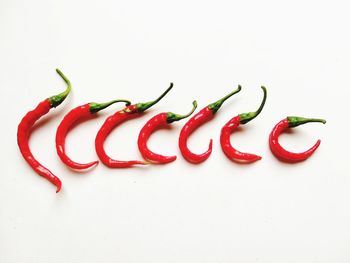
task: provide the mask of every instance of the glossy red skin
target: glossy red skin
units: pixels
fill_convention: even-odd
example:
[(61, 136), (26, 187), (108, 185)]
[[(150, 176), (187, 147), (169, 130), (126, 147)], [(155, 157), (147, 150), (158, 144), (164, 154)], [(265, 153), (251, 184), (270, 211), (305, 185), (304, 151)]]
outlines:
[(51, 104), (48, 98), (38, 104), (36, 108), (26, 114), (22, 119), (18, 126), (17, 137), (17, 142), (22, 155), (27, 162), (33, 169), (35, 172), (48, 180), (56, 186), (56, 193), (60, 191), (62, 184), (59, 178), (56, 176), (49, 170), (37, 161), (31, 152), (28, 142), (30, 137), (31, 129), (36, 121), (49, 112), (51, 108)]
[(310, 157), (316, 150), (319, 146), (321, 142), (320, 140), (317, 141), (314, 146), (313, 146), (308, 150), (304, 152), (299, 153), (295, 153), (285, 150), (279, 143), (278, 138), (281, 133), (289, 128), (289, 125), (287, 117), (286, 119), (281, 120), (273, 129), (270, 134), (269, 138), (269, 142), (270, 148), (273, 154), (278, 158), (283, 161), (288, 162), (298, 162), (303, 161)]
[(152, 163), (163, 164), (169, 163), (175, 161), (177, 157), (175, 156), (166, 156), (154, 153), (148, 148), (147, 143), (148, 140), (151, 135), (155, 130), (167, 127), (169, 124), (167, 121), (167, 113), (160, 113), (149, 120), (140, 131), (138, 139), (138, 147), (140, 152), (144, 158), (148, 161)]
[(70, 159), (67, 155), (65, 149), (65, 142), (67, 134), (76, 123), (80, 121), (84, 121), (93, 118), (96, 113), (91, 113), (89, 104), (84, 104), (73, 109), (67, 113), (59, 125), (56, 132), (56, 147), (57, 153), (61, 160), (70, 168), (80, 170), (89, 168), (99, 163), (95, 161), (84, 164), (78, 163)]
[(126, 168), (131, 167), (135, 165), (144, 165), (146, 162), (136, 160), (124, 161), (117, 160), (110, 158), (107, 154), (104, 149), (104, 142), (109, 134), (110, 134), (115, 127), (128, 120), (142, 116), (144, 112), (139, 112), (137, 109), (137, 104), (133, 104), (135, 105), (130, 105), (108, 117), (103, 124), (97, 134), (95, 140), (95, 146), (96, 152), (100, 160), (107, 166), (111, 168)]
[(233, 131), (240, 125), (240, 116), (238, 115), (233, 118), (223, 126), (222, 131), (221, 129), (220, 141), (222, 149), (227, 157), (233, 161), (249, 163), (254, 162), (261, 159), (261, 157), (257, 155), (248, 153), (244, 153), (237, 150), (233, 147), (230, 141), (230, 136)]
[(182, 154), (185, 159), (193, 164), (197, 164), (202, 162), (209, 158), (212, 151), (212, 139), (210, 139), (209, 147), (207, 151), (201, 154), (196, 154), (190, 151), (187, 145), (188, 138), (198, 127), (214, 118), (214, 112), (207, 106), (200, 111), (192, 117), (188, 121), (181, 130), (179, 138), (179, 147)]

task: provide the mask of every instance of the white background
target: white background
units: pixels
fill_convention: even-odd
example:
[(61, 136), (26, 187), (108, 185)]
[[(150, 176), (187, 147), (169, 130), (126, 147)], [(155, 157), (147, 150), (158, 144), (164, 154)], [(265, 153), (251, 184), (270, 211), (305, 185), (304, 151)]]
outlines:
[[(349, 27), (350, 21), (348, 1), (156, 1), (43, 1), (0, 0), (0, 11), (1, 166), (0, 187), (0, 262), (131, 262), (196, 262), (262, 262), (271, 263), (350, 262), (350, 176), (348, 170), (349, 129), (348, 125), (350, 49)], [(190, 109), (192, 100), (198, 99), (199, 110), (242, 84), (243, 90), (224, 104), (214, 120), (199, 129), (189, 140), (190, 148), (199, 153), (206, 149), (210, 138), (214, 139), (212, 156), (201, 165), (189, 165), (182, 157), (177, 147), (178, 134), (185, 121), (174, 123), (172, 130), (160, 130), (149, 140), (149, 146), (156, 152), (179, 155), (177, 161), (167, 165), (118, 170), (109, 169), (101, 164), (87, 173), (76, 173), (65, 167), (56, 154), (54, 140), (56, 127), (70, 108), (92, 101), (101, 102), (116, 98), (127, 98), (135, 102), (150, 101), (166, 89), (172, 80), (175, 88), (142, 118), (131, 121), (115, 130), (106, 142), (106, 149), (111, 156), (118, 159), (140, 159), (136, 144), (138, 131), (149, 118), (162, 111), (185, 113)], [(64, 189), (55, 195), (55, 187), (32, 171), (20, 154), (16, 142), (17, 126), (22, 117), (40, 101), (63, 90), (66, 86), (55, 72), (57, 66), (71, 79), (73, 92), (61, 106), (51, 111), (32, 134), (30, 145), (36, 157), (62, 179)], [(320, 148), (306, 162), (291, 165), (278, 162), (269, 151), (267, 140), (271, 127), (288, 115), (326, 118), (327, 124), (306, 124), (281, 137), (282, 144), (290, 150), (301, 151), (311, 146), (319, 137), (322, 141)], [(256, 110), (262, 98), (261, 85), (268, 87), (268, 101), (261, 115), (232, 136), (232, 143), (240, 150), (262, 155), (264, 159), (251, 165), (240, 165), (230, 162), (222, 153), (218, 140), (220, 129), (229, 119), (239, 113)], [(97, 159), (94, 149), (94, 137), (103, 120), (123, 105), (114, 105), (99, 114), (99, 118), (83, 123), (72, 130), (67, 139), (67, 152), (75, 161), (86, 162)]]

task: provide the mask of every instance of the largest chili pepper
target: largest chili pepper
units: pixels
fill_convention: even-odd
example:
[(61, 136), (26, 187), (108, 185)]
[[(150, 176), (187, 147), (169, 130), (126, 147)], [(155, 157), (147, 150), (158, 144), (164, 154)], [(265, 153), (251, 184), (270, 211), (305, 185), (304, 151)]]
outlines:
[(293, 128), (306, 123), (313, 122), (320, 122), (324, 124), (326, 123), (326, 120), (322, 119), (309, 118), (290, 116), (278, 122), (271, 132), (269, 138), (269, 142), (270, 148), (273, 154), (279, 159), (286, 162), (297, 162), (305, 160), (313, 154), (320, 145), (321, 141), (319, 140), (308, 150), (304, 152), (298, 153), (291, 152), (284, 149), (279, 143), (278, 139), (280, 134), (289, 128)]
[(212, 151), (212, 139), (210, 139), (209, 147), (207, 151), (201, 154), (196, 154), (190, 151), (187, 145), (187, 141), (192, 132), (201, 125), (214, 118), (215, 114), (220, 108), (225, 101), (233, 95), (237, 93), (241, 90), (240, 84), (237, 89), (224, 97), (215, 102), (210, 104), (204, 108), (192, 117), (191, 117), (189, 121), (185, 124), (180, 133), (179, 140), (179, 147), (182, 154), (185, 159), (190, 162), (195, 164), (200, 163), (206, 160), (210, 155)]
[(144, 126), (141, 130), (139, 134), (138, 141), (138, 147), (140, 152), (144, 158), (148, 161), (152, 163), (161, 164), (165, 164), (176, 160), (177, 156), (166, 156), (155, 153), (150, 150), (147, 145), (147, 141), (153, 132), (154, 131), (161, 128), (166, 127), (173, 122), (186, 118), (194, 112), (197, 107), (197, 102), (193, 100), (193, 107), (191, 111), (185, 115), (181, 115), (170, 112), (166, 112), (160, 113), (151, 118)]
[(94, 165), (98, 164), (98, 161), (95, 161), (84, 164), (78, 163), (70, 159), (67, 155), (65, 151), (65, 139), (68, 132), (77, 122), (93, 118), (96, 113), (102, 110), (115, 103), (120, 102), (124, 102), (128, 105), (131, 105), (130, 101), (126, 100), (114, 100), (104, 103), (97, 103), (93, 102), (82, 105), (75, 108), (65, 115), (64, 119), (61, 122), (57, 129), (56, 136), (56, 149), (59, 156), (63, 163), (64, 163), (71, 168), (80, 170), (82, 169), (86, 169)]
[(231, 160), (235, 161), (248, 163), (256, 161), (261, 159), (261, 157), (257, 155), (248, 153), (244, 153), (239, 151), (233, 147), (230, 141), (230, 136), (233, 131), (238, 128), (239, 124), (245, 124), (247, 123), (259, 115), (263, 108), (266, 100), (267, 94), (266, 88), (262, 86), (263, 92), (264, 92), (264, 96), (260, 106), (257, 111), (253, 112), (243, 113), (238, 115), (234, 117), (224, 125), (221, 131), (220, 140), (221, 145), (222, 149), (227, 157)]
[(22, 119), (18, 126), (17, 137), (17, 142), (21, 153), (24, 158), (27, 162), (33, 169), (37, 173), (48, 180), (56, 186), (56, 192), (59, 192), (62, 184), (59, 178), (52, 173), (52, 172), (37, 161), (31, 152), (28, 142), (29, 140), (31, 129), (36, 121), (49, 112), (51, 108), (54, 108), (60, 105), (65, 99), (68, 95), (71, 89), (71, 83), (62, 72), (58, 69), (55, 70), (62, 78), (66, 82), (67, 86), (66, 90), (58, 95), (52, 96), (39, 103), (36, 108), (26, 114)]
[(112, 115), (107, 118), (104, 123), (101, 127), (96, 136), (95, 142), (95, 146), (96, 152), (102, 162), (107, 166), (113, 168), (124, 168), (131, 167), (135, 165), (144, 165), (148, 163), (143, 161), (135, 160), (124, 161), (118, 160), (113, 159), (108, 156), (104, 149), (104, 142), (107, 137), (115, 127), (119, 125), (125, 121), (142, 116), (142, 113), (154, 105), (162, 99), (173, 87), (173, 83), (171, 83), (169, 88), (164, 92), (155, 100), (149, 102), (143, 103), (139, 103), (128, 106), (122, 110), (118, 111)]

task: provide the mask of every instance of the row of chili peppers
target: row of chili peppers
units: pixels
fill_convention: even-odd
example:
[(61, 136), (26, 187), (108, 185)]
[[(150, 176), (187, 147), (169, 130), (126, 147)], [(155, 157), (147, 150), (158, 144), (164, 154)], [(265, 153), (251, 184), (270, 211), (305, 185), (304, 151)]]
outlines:
[[(104, 103), (89, 103), (76, 107), (67, 113), (58, 127), (56, 134), (56, 146), (57, 152), (62, 162), (74, 170), (86, 169), (98, 164), (98, 161), (82, 164), (71, 160), (65, 152), (65, 137), (74, 124), (82, 120), (86, 120), (91, 118), (100, 111), (113, 104), (119, 102), (125, 103), (125, 107), (107, 118), (98, 132), (95, 141), (96, 152), (100, 160), (107, 166), (113, 168), (127, 168), (135, 165), (158, 164), (165, 164), (176, 160), (176, 156), (166, 156), (155, 153), (148, 148), (147, 142), (153, 131), (165, 127), (173, 122), (189, 117), (197, 109), (197, 102), (193, 100), (191, 112), (183, 115), (166, 112), (160, 113), (151, 118), (140, 131), (138, 139), (138, 147), (145, 161), (135, 160), (124, 161), (112, 159), (104, 150), (104, 141), (115, 127), (128, 120), (142, 116), (142, 113), (160, 101), (173, 87), (172, 83), (157, 99), (148, 102), (132, 104), (129, 100), (120, 99)], [(37, 107), (25, 115), (18, 126), (17, 139), (19, 148), (24, 158), (37, 173), (47, 179), (56, 186), (56, 192), (60, 191), (62, 185), (60, 179), (35, 159), (30, 150), (28, 142), (30, 135), (31, 128), (38, 119), (63, 102), (71, 90), (71, 84), (67, 77), (57, 68), (57, 72), (67, 84), (66, 90), (39, 103)], [(179, 147), (183, 156), (188, 162), (196, 164), (203, 162), (209, 157), (212, 151), (212, 138), (207, 149), (203, 154), (195, 154), (188, 148), (187, 141), (196, 128), (214, 118), (216, 113), (227, 99), (241, 90), (241, 85), (237, 89), (215, 102), (208, 105), (193, 116), (182, 128), (179, 138)], [(305, 160), (320, 146), (320, 139), (315, 145), (305, 152), (295, 153), (286, 150), (279, 144), (278, 137), (284, 130), (310, 122), (317, 122), (326, 123), (324, 119), (319, 119), (290, 116), (279, 122), (273, 129), (269, 138), (269, 143), (272, 153), (280, 160), (293, 163)], [(230, 138), (231, 133), (241, 124), (245, 124), (257, 117), (264, 107), (267, 96), (267, 90), (262, 85), (263, 98), (259, 108), (253, 112), (239, 114), (228, 121), (221, 130), (220, 143), (223, 151), (229, 159), (239, 162), (251, 163), (261, 159), (258, 155), (240, 152), (231, 145)]]

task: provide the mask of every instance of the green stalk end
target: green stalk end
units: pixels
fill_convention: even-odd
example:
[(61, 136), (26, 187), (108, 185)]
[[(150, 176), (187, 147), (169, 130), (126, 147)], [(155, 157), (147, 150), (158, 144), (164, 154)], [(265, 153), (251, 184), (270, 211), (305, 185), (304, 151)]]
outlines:
[(308, 118), (293, 116), (289, 116), (287, 117), (288, 123), (290, 128), (305, 124), (305, 123), (314, 122), (319, 122), (325, 124), (327, 120), (315, 118)]
[(104, 103), (97, 103), (93, 102), (89, 103), (90, 108), (90, 112), (93, 113), (97, 113), (97, 112), (102, 110), (106, 108), (115, 103), (120, 102), (124, 102), (126, 107), (127, 106), (128, 106), (132, 103), (128, 100), (124, 100), (123, 99), (119, 100), (114, 100)]
[(193, 101), (192, 104), (193, 105), (192, 110), (188, 113), (184, 115), (177, 114), (171, 113), (173, 112), (168, 112), (167, 115), (167, 122), (170, 123), (175, 122), (173, 121), (178, 121), (185, 118), (189, 117), (195, 110), (197, 107), (197, 101)]
[(240, 124), (245, 124), (258, 116), (262, 110), (265, 104), (267, 96), (267, 91), (265, 87), (263, 86), (261, 86), (262, 89), (264, 93), (263, 99), (257, 111), (253, 112), (251, 112), (239, 114), (240, 118)]
[(238, 88), (234, 91), (230, 93), (221, 99), (215, 102), (208, 105), (209, 109), (212, 110), (213, 113), (216, 113), (220, 108), (225, 101), (232, 96), (237, 93), (241, 91), (241, 87), (242, 86), (238, 85)]
[(56, 71), (61, 77), (65, 82), (67, 85), (67, 87), (65, 91), (57, 95), (52, 96), (47, 99), (50, 101), (51, 107), (56, 107), (60, 105), (65, 99), (67, 97), (71, 90), (71, 84), (68, 78), (58, 69), (56, 69)]
[(157, 99), (156, 99), (152, 101), (144, 103), (140, 103), (136, 104), (136, 105), (138, 112), (142, 112), (148, 109), (160, 101), (173, 87), (173, 83), (170, 83), (169, 89), (168, 87)]

